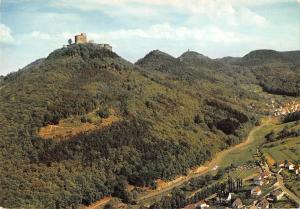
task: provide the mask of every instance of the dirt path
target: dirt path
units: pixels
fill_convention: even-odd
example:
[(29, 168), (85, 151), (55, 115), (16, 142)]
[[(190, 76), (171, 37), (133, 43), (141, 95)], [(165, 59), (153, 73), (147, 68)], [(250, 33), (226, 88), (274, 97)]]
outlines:
[(259, 126), (255, 127), (249, 132), (247, 139), (243, 142), (239, 144), (228, 149), (222, 151), (215, 155), (215, 156), (210, 162), (205, 165), (199, 167), (190, 172), (187, 176), (181, 176), (178, 178), (166, 184), (166, 186), (155, 190), (151, 191), (151, 193), (146, 194), (138, 198), (138, 202), (147, 200), (148, 199), (158, 196), (175, 188), (176, 187), (180, 186), (187, 182), (192, 178), (200, 176), (206, 174), (217, 167), (227, 155), (237, 150), (244, 148), (255, 140), (254, 134), (258, 131), (263, 128), (267, 125), (271, 123), (271, 118), (268, 118), (267, 120), (263, 122), (264, 123)]
[(4, 88), (5, 87), (7, 86), (5, 85), (1, 86), (0, 85), (0, 90)]
[(101, 199), (98, 201), (89, 206), (88, 206), (83, 209), (97, 209), (97, 208), (102, 206), (109, 202), (112, 198), (113, 197), (106, 197), (102, 199)]

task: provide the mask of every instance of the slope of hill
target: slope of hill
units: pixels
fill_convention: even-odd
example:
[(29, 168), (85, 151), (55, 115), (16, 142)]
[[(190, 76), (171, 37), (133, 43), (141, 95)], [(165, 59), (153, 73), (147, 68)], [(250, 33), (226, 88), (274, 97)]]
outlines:
[(186, 51), (188, 52), (184, 52), (178, 59), (182, 62), (183, 62), (188, 65), (189, 64), (197, 65), (198, 66), (214, 68), (222, 66), (220, 65), (222, 64), (208, 57), (193, 51)]
[[(59, 208), (76, 207), (81, 204), (87, 205), (109, 194), (121, 198), (126, 202), (131, 202), (134, 194), (127, 190), (128, 184), (139, 186), (155, 186), (155, 179), (171, 179), (177, 175), (186, 173), (188, 169), (201, 164), (212, 157), (217, 152), (243, 140), (248, 131), (255, 123), (259, 113), (248, 104), (259, 106), (265, 102), (261, 96), (247, 88), (247, 84), (257, 82), (251, 70), (246, 67), (240, 67), (216, 61), (195, 53), (186, 53), (178, 59), (158, 51), (153, 51), (134, 65), (123, 59), (113, 52), (102, 49), (93, 44), (71, 46), (56, 50), (43, 60), (36, 62), (17, 72), (4, 77), (3, 82), (4, 88), (0, 88), (0, 119), (1, 123), (0, 136), (1, 145), (0, 164), (1, 168), (0, 197), (0, 205), (6, 207), (45, 208)], [(54, 140), (38, 133), (46, 127), (68, 123), (80, 123), (78, 128), (85, 124), (91, 126), (98, 122), (100, 129), (95, 128), (84, 131), (77, 129), (71, 134), (64, 132), (67, 137), (58, 134)], [(115, 116), (119, 119), (104, 125), (110, 114)], [(95, 120), (89, 120), (91, 113)]]
[(273, 62), (282, 63), (299, 64), (300, 56), (300, 55), (299, 51), (277, 52), (279, 51), (263, 49), (265, 50), (258, 50), (252, 51), (244, 56), (242, 59), (243, 63), (247, 63), (250, 65), (258, 65), (266, 63), (271, 63)]
[(273, 62), (281, 62), (285, 61), (285, 59), (283, 55), (281, 53), (274, 50), (270, 50), (264, 49), (266, 50), (258, 50), (252, 51), (244, 56), (242, 59), (243, 62), (247, 62), (250, 64), (256, 65), (259, 64)]
[(150, 70), (155, 70), (163, 72), (180, 72), (181, 68), (181, 63), (177, 59), (166, 53), (158, 50), (154, 50), (145, 55), (145, 57), (138, 60), (135, 64), (142, 67), (143, 69)]
[(259, 50), (251, 52), (242, 58), (240, 64), (244, 66), (252, 66), (250, 68), (256, 77), (259, 83), (266, 92), (296, 97), (300, 95), (300, 68), (299, 61), (300, 51), (283, 52), (279, 52), (271, 50)]

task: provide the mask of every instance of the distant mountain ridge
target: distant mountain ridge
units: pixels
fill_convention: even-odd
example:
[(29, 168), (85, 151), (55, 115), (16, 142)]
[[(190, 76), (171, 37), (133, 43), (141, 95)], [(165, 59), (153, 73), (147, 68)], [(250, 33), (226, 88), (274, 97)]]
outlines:
[(286, 62), (299, 63), (300, 58), (299, 51), (281, 52), (280, 52), (273, 50), (255, 50), (242, 57), (243, 62), (251, 62), (257, 64), (261, 64), (269, 62)]

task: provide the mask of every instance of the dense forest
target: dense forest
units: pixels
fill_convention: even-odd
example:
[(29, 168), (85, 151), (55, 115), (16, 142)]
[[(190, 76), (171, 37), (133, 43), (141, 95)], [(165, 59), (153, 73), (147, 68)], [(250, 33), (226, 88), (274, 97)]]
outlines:
[[(215, 153), (244, 140), (251, 127), (255, 125), (262, 112), (253, 110), (248, 104), (259, 107), (265, 103), (265, 98), (248, 88), (248, 84), (263, 85), (263, 72), (257, 72), (259, 67), (241, 65), (242, 59), (238, 62), (214, 60), (194, 52), (187, 52), (180, 57), (176, 58), (156, 50), (147, 55), (135, 64), (130, 63), (113, 52), (100, 48), (94, 44), (82, 44), (56, 50), (46, 58), (32, 63), (19, 71), (0, 78), (0, 140), (1, 144), (0, 163), (0, 206), (18, 208), (77, 208), (80, 204), (87, 205), (107, 195), (119, 197), (125, 202), (132, 202), (135, 195), (127, 190), (128, 183), (135, 186), (147, 186), (155, 188), (155, 179), (171, 179), (180, 174), (186, 174), (188, 170), (212, 158)], [(72, 137), (59, 139), (43, 138), (39, 135), (39, 130), (48, 125), (59, 125), (61, 120), (78, 116), (85, 118), (88, 113), (100, 109), (99, 118), (109, 118), (109, 108), (114, 111), (119, 120), (104, 128), (82, 133)], [(292, 88), (298, 88), (299, 82), (284, 86), (276, 81), (271, 84), (286, 90), (283, 94), (294, 96), (299, 94), (290, 94)], [(297, 64), (289, 63), (294, 73), (300, 73)], [(81, 123), (90, 123), (87, 119)]]
[(293, 96), (295, 97), (300, 96), (300, 58), (299, 53), (295, 52), (279, 52), (271, 50), (256, 50), (258, 51), (251, 52), (242, 58), (242, 64), (250, 65), (252, 70), (260, 84), (264, 90), (270, 93), (282, 95)]
[(297, 112), (291, 113), (285, 116), (283, 122), (287, 123), (288, 122), (295, 121), (299, 121), (300, 119), (300, 113), (298, 110)]

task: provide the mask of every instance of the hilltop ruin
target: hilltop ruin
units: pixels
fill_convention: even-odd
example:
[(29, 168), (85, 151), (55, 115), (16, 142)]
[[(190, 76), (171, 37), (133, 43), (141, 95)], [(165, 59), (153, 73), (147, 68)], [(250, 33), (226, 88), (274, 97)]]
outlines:
[(75, 35), (74, 37), (75, 43), (73, 44), (84, 44), (91, 43), (96, 45), (100, 47), (101, 48), (106, 49), (110, 51), (112, 51), (112, 46), (109, 44), (103, 44), (105, 43), (97, 44), (93, 42), (95, 41), (91, 40), (88, 40), (86, 33), (82, 33), (78, 35)]

